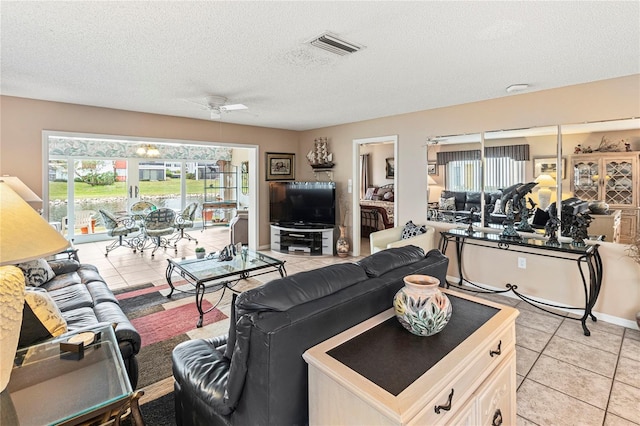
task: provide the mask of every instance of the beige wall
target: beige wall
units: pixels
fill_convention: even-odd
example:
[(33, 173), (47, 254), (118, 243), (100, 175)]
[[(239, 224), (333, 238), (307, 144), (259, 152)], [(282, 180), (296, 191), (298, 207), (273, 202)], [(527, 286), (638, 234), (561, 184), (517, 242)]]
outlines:
[[(248, 126), (243, 126), (211, 121), (133, 112), (118, 110), (2, 96), (0, 100), (0, 174), (16, 175), (38, 194), (42, 194), (42, 130), (100, 134), (201, 141), (216, 143), (259, 145), (259, 159), (264, 158), (264, 152), (296, 152), (299, 132)], [(269, 245), (268, 206), (268, 187), (264, 179), (264, 161), (258, 161), (259, 185), (259, 226), (258, 245)]]
[[(433, 136), (541, 126), (640, 117), (640, 74), (626, 77), (513, 96), (456, 106), (301, 132), (299, 152), (308, 152), (315, 137), (324, 136), (329, 139), (335, 162), (334, 175), (339, 190), (346, 191), (346, 180), (352, 178), (352, 143), (354, 139), (393, 135), (398, 135), (398, 155), (395, 160), (397, 180), (396, 197), (397, 204), (396, 223), (404, 223), (409, 220), (426, 218), (426, 173), (416, 172), (426, 170), (426, 139)], [(616, 247), (603, 253), (605, 274), (602, 293), (596, 309), (605, 314), (625, 320), (633, 326), (636, 312), (640, 311), (640, 267), (624, 257), (624, 246), (603, 243)], [(496, 255), (495, 250), (486, 250), (476, 256), (467, 268), (487, 268), (494, 272), (496, 262), (502, 263), (502, 254)], [(546, 277), (558, 277), (568, 274), (567, 269), (576, 267), (567, 261), (561, 263), (545, 264), (543, 270)], [(521, 285), (535, 286), (539, 281), (536, 274), (524, 274), (521, 278)], [(307, 164), (299, 164), (300, 175), (313, 178), (310, 168)], [(551, 289), (548, 299), (562, 296)]]
[[(504, 290), (507, 283), (517, 285), (520, 293), (541, 300), (552, 301), (557, 304), (569, 306), (584, 306), (584, 292), (581, 278), (575, 260), (561, 260), (532, 254), (520, 253), (497, 249), (493, 244), (491, 248), (466, 245), (462, 262), (464, 277), (478, 284)], [(632, 261), (626, 254), (626, 246), (619, 244), (601, 242), (599, 249), (603, 264), (603, 276), (601, 293), (593, 310), (598, 319), (636, 328), (635, 316), (640, 310), (640, 266)], [(449, 277), (459, 277), (454, 242), (448, 245), (446, 254), (450, 261), (448, 272)], [(436, 234), (454, 226), (446, 223), (430, 222), (437, 230)], [(518, 268), (518, 257), (524, 257), (526, 261), (526, 269)], [(588, 278), (588, 268), (584, 265), (584, 272)]]
[[(39, 194), (42, 188), (42, 130), (48, 130), (259, 145), (261, 160), (267, 151), (296, 153), (296, 180), (316, 180), (305, 156), (317, 137), (329, 137), (329, 149), (334, 155), (333, 175), (339, 194), (347, 192), (347, 180), (352, 178), (352, 143), (354, 139), (398, 135), (398, 154), (395, 160), (397, 180), (396, 197), (398, 208), (395, 222), (403, 223), (410, 219), (426, 217), (426, 156), (425, 140), (432, 136), (626, 118), (640, 116), (640, 74), (626, 77), (454, 106), (301, 132), (296, 132), (116, 110), (8, 97), (1, 97), (0, 173), (17, 175)], [(622, 253), (605, 258), (605, 278), (601, 306), (604, 313), (631, 320), (634, 311), (640, 311), (639, 284), (637, 266), (627, 262)], [(260, 160), (258, 166), (260, 185), (259, 192), (259, 246), (269, 243), (267, 186), (264, 180), (264, 166)], [(496, 256), (492, 253), (473, 260), (479, 265), (494, 265)], [(564, 266), (546, 268), (550, 276), (564, 273)], [(523, 281), (534, 280), (525, 276)]]
[(369, 165), (371, 176), (371, 186), (381, 186), (393, 183), (393, 179), (386, 178), (386, 159), (394, 157), (394, 147), (392, 143), (388, 143), (384, 144), (377, 144), (363, 145), (360, 151), (360, 154), (370, 154), (369, 161)]

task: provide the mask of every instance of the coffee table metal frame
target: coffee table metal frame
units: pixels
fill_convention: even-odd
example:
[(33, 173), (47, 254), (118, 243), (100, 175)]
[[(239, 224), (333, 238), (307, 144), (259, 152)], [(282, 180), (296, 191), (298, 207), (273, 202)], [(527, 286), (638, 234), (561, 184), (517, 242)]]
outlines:
[[(286, 271), (284, 265), (285, 261), (273, 258), (262, 253), (248, 250), (245, 254), (236, 255), (232, 260), (224, 261), (219, 261), (217, 256), (210, 255), (202, 259), (191, 258), (175, 259), (168, 259), (168, 265), (166, 271), (166, 279), (171, 289), (166, 298), (171, 298), (173, 291), (194, 294), (199, 315), (197, 327), (202, 327), (204, 315), (217, 307), (221, 301), (227, 289), (235, 293), (240, 293), (232, 288), (241, 280), (278, 271), (281, 277), (286, 277)], [(203, 310), (202, 305), (206, 292), (213, 292), (222, 290), (219, 299), (210, 308)], [(194, 289), (183, 289), (175, 287), (172, 281), (174, 271), (192, 285)]]

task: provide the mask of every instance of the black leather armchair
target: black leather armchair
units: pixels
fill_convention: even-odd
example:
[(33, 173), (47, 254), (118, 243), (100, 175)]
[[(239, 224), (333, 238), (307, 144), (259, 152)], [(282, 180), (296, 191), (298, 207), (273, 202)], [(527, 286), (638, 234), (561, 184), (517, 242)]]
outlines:
[(436, 249), (426, 254), (415, 245), (380, 251), (356, 264), (349, 263), (333, 265), (275, 280), (239, 295), (234, 306), (229, 336), (183, 342), (175, 348), (172, 355), (177, 425), (303, 425), (308, 423), (308, 393), (307, 366), (301, 356), (307, 349), (391, 307), (394, 294), (403, 286), (403, 277), (410, 274), (427, 274), (436, 276), (444, 283), (449, 260)]

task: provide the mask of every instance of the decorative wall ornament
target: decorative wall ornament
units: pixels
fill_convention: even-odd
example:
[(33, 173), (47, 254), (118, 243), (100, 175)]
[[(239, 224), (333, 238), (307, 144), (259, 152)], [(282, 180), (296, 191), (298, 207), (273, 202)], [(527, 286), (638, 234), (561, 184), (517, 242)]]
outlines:
[(333, 158), (333, 154), (328, 152), (328, 142), (326, 137), (322, 137), (314, 140), (314, 148), (308, 152), (307, 157), (308, 161), (312, 168), (317, 169), (326, 169), (334, 167)]
[(266, 154), (266, 181), (291, 180), (295, 180), (295, 154), (291, 153), (267, 153)]

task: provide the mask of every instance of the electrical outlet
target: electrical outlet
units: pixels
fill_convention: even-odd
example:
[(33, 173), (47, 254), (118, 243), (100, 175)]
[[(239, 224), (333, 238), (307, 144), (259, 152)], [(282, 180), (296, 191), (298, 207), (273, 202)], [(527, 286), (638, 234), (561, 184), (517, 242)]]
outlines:
[(526, 269), (526, 258), (522, 257), (518, 257), (518, 268), (525, 269)]

